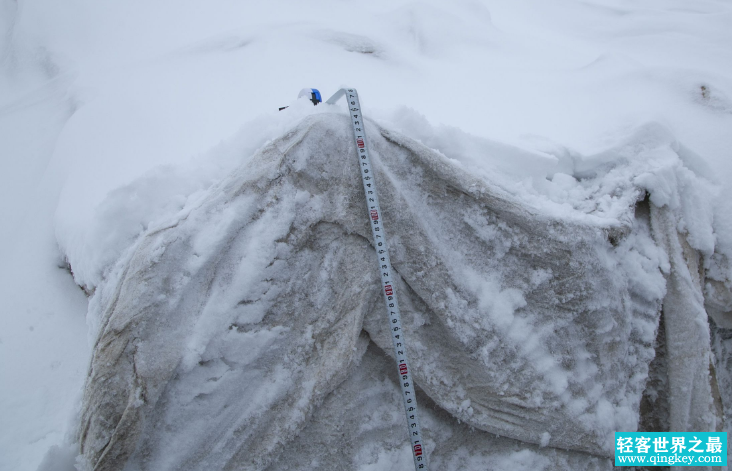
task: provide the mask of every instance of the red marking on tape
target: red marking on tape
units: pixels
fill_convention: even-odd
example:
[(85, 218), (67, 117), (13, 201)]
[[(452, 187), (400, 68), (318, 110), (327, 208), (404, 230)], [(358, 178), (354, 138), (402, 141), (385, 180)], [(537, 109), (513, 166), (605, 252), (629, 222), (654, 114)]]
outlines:
[(400, 367), (399, 368), (400, 374), (405, 375), (406, 375), (408, 370), (406, 364), (402, 364), (398, 366)]
[(377, 210), (371, 210), (370, 213), (372, 220), (378, 220), (379, 217), (378, 214)]
[(365, 146), (364, 140), (362, 139), (357, 139), (357, 142), (358, 148), (364, 148)]
[(422, 446), (418, 444), (416, 446), (415, 444), (413, 448), (414, 450), (414, 455), (417, 456), (417, 457), (422, 455)]
[(393, 289), (391, 285), (386, 285), (385, 288), (385, 292), (387, 296), (389, 296), (393, 295)]

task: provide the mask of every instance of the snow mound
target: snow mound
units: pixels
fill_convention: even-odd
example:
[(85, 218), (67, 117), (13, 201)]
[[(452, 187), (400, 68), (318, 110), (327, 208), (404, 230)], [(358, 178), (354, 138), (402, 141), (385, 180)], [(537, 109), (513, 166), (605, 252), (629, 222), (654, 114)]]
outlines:
[[(579, 180), (567, 174), (529, 192), (512, 191), (524, 183), (488, 170), (470, 173), (458, 162), (390, 128), (367, 121), (367, 130), (400, 294), (404, 326), (421, 402), (435, 405), (422, 421), (429, 455), (446, 470), (478, 466), (489, 449), (497, 450), (491, 458), (539, 469), (557, 467), (609, 469), (615, 431), (637, 429), (663, 305), (667, 338), (675, 339), (668, 376), (677, 388), (669, 400), (673, 426), (712, 431), (721, 419), (715, 411), (709, 373), (711, 355), (699, 264), (714, 254), (703, 228), (682, 227), (685, 208), (673, 198), (681, 187), (697, 189), (692, 172), (677, 187), (663, 186), (685, 169), (675, 151), (652, 159), (614, 159), (601, 156), (582, 165)], [(384, 366), (383, 352), (391, 353), (355, 154), (347, 115), (318, 112), (258, 151), (255, 156), (170, 216), (153, 222), (97, 283), (90, 305), (95, 345), (84, 396), (79, 436), (83, 459), (96, 470), (129, 469), (385, 469), (404, 460), (401, 411), (386, 372), (381, 380), (364, 380)], [(494, 144), (493, 151), (538, 158)], [(328, 452), (347, 449), (349, 453), (325, 461)], [(354, 390), (373, 407), (357, 407)], [(308, 460), (293, 460), (292, 449), (302, 450)], [(664, 140), (649, 149), (670, 149)]]

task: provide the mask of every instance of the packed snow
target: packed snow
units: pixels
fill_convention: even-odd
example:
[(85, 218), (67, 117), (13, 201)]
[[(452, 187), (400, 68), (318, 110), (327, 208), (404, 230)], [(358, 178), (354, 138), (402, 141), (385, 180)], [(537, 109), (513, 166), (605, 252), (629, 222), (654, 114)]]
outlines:
[[(614, 267), (611, 279), (633, 291), (632, 302), (678, 296), (680, 308), (666, 317), (667, 331), (689, 332), (676, 351), (695, 360), (663, 366), (676, 385), (669, 400), (705, 380), (709, 353), (713, 351), (722, 402), (732, 405), (731, 353), (732, 207), (729, 183), (732, 171), (732, 6), (728, 1), (484, 0), (397, 2), (296, 1), (248, 2), (68, 2), (0, 0), (0, 204), (3, 271), (0, 283), (0, 470), (71, 469), (85, 465), (79, 454), (78, 429), (88, 408), (82, 401), (94, 347), (103, 329), (103, 309), (126, 266), (154, 234), (215, 199), (217, 190), (234, 176), (254, 180), (251, 164), (263, 151), (309, 120), (337, 121), (344, 110), (294, 100), (299, 89), (314, 86), (326, 96), (345, 85), (357, 87), (375, 139), (387, 135), (432, 157), (530, 212), (610, 243), (596, 263)], [(577, 345), (558, 358), (550, 334), (559, 327), (532, 311), (531, 290), (551, 283), (556, 271), (540, 266), (517, 284), (475, 269), (480, 254), (465, 253), (451, 270), (471, 308), (460, 311), (461, 291), (444, 292), (444, 319), (459, 341), (476, 348), (473, 360), (485, 363), (507, 347), (519, 360), (512, 379), (487, 369), (495, 393), (524, 381), (541, 389), (521, 392), (535, 408), (557, 400), (567, 421), (574, 417), (595, 437), (577, 444), (549, 430), (511, 431), (500, 438), (492, 435), (503, 429), (481, 416), (492, 408), (461, 395), (458, 376), (437, 378), (439, 364), (424, 369), (425, 427), (432, 430), (432, 463), (440, 469), (531, 469), (604, 469), (602, 434), (636, 423), (657, 327), (655, 316), (628, 316), (593, 325), (585, 340), (621, 329), (634, 332), (625, 372), (597, 363)], [(368, 427), (355, 432), (368, 445), (358, 451), (359, 469), (408, 469), (411, 464), (398, 403), (375, 320), (364, 324), (372, 342), (355, 332), (349, 379), (334, 375), (314, 410), (302, 405), (313, 419), (298, 418), (308, 432), (292, 438), (304, 461), (272, 453), (271, 469), (337, 469), (345, 458), (337, 453), (317, 454), (318, 438), (346, 411)], [(206, 303), (176, 367), (188, 373), (170, 397), (185, 402), (186, 380), (195, 382), (203, 361), (215, 376), (226, 371), (210, 350), (212, 338), (243, 362), (288, 337), (275, 326), (268, 330), (219, 333), (220, 314), (243, 298), (222, 288), (219, 294), (196, 300)], [(269, 214), (237, 250), (251, 262), (250, 270), (232, 268), (230, 281), (256, 292), (261, 281), (252, 277), (268, 267), (283, 220), (293, 217), (284, 206), (279, 214)], [(190, 231), (190, 245), (201, 261), (215, 257), (222, 235), (247, 218), (257, 193)], [(486, 269), (522, 245), (515, 228), (489, 219), (464, 207), (460, 222), (493, 251)], [(430, 207), (407, 173), (383, 184), (412, 203), (411, 212)], [(686, 408), (666, 417), (674, 428), (698, 419), (710, 426), (702, 389)], [(320, 214), (328, 205), (301, 188), (288, 203)], [(627, 388), (618, 391), (580, 388), (609, 372)], [(241, 322), (260, 323), (263, 313), (244, 302), (235, 313)], [(264, 407), (278, 398), (260, 390), (248, 408)], [(165, 436), (149, 454), (174, 462), (180, 455), (164, 453)], [(245, 352), (227, 343), (233, 334), (249, 338)], [(407, 236), (396, 230), (392, 245), (398, 259)], [(453, 229), (448, 226), (427, 235), (434, 246)], [(647, 191), (650, 214), (632, 216)], [(338, 124), (328, 124), (341, 141), (347, 135)], [(436, 384), (445, 380), (458, 385), (441, 392)], [(358, 394), (364, 403), (334, 400)], [(427, 358), (417, 339), (414, 356)], [(414, 315), (414, 329), (430, 320)], [(363, 272), (370, 270), (365, 249)]]

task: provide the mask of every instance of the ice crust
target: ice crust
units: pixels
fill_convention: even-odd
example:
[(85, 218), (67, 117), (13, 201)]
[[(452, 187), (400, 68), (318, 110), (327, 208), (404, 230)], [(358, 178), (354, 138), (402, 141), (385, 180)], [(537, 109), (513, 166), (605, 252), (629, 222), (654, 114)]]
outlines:
[[(690, 218), (704, 218), (680, 204), (679, 192), (703, 195), (703, 187), (686, 167), (662, 129), (629, 137), (626, 159), (596, 157), (583, 162), (582, 178), (559, 175), (533, 192), (516, 190), (526, 183), (506, 177), (507, 170), (484, 168), (468, 174), (460, 163), (386, 125), (368, 121), (367, 130), (397, 282), (410, 357), (422, 402), (434, 405), (422, 421), (428, 453), (450, 470), (482, 462), (490, 449), (503, 450), (490, 456), (536, 469), (609, 469), (615, 430), (636, 430), (662, 306), (666, 317), (666, 335), (676, 342), (670, 356), (679, 355), (667, 374), (676, 388), (670, 404), (672, 429), (714, 430), (721, 422), (710, 392), (710, 346), (699, 267), (715, 254), (708, 241), (709, 225), (689, 225)], [(220, 182), (197, 194), (176, 215), (158, 219), (101, 277), (90, 303), (95, 346), (84, 397), (79, 436), (84, 461), (92, 469), (344, 469), (379, 469), (408, 452), (398, 446), (402, 419), (394, 384), (365, 380), (376, 368), (389, 372), (391, 352), (348, 117), (338, 113), (317, 113), (265, 146)], [(348, 447), (348, 457), (318, 462), (322, 454)], [(352, 410), (362, 396), (375, 404), (373, 409)], [(583, 197), (553, 201), (560, 190)], [(292, 446), (311, 460), (292, 460)], [(698, 256), (695, 283), (689, 255)], [(379, 394), (390, 400), (389, 406), (377, 405)], [(505, 146), (506, 156), (521, 152)], [(686, 184), (672, 186), (685, 174)]]

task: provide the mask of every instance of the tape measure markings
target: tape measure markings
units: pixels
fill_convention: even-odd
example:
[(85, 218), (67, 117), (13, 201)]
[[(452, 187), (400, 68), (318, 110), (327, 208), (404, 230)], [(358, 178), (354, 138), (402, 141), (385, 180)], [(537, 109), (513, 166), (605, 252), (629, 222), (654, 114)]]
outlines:
[(407, 357), (406, 342), (401, 324), (400, 311), (392, 275), (394, 272), (390, 261), (386, 235), (381, 218), (381, 211), (365, 135), (365, 125), (357, 91), (352, 88), (340, 90), (325, 102), (333, 105), (345, 94), (352, 122), (361, 171), (364, 193), (371, 222), (371, 229), (377, 255), (377, 262), (383, 287), (383, 294), (389, 318), (389, 327), (392, 338), (396, 361), (399, 372), (400, 384), (415, 467), (416, 471), (427, 471), (427, 465), (423, 450), (422, 436), (418, 418), (418, 410), (411, 370)]

